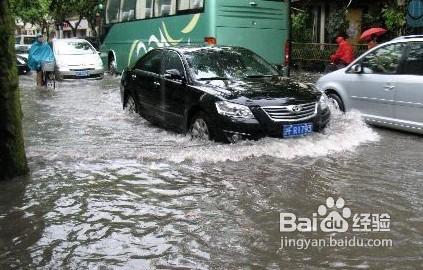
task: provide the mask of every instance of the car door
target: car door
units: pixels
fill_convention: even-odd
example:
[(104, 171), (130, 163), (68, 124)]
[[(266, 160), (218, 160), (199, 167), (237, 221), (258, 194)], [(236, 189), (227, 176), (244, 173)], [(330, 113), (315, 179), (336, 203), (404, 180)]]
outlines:
[(162, 62), (163, 60), (163, 50), (155, 50), (150, 52), (136, 63), (132, 72), (132, 88), (140, 105), (139, 108), (141, 114), (148, 117), (152, 120), (160, 120), (161, 118), (160, 106), (161, 102), (161, 76), (163, 68)]
[[(165, 51), (164, 75), (162, 81), (163, 91), (162, 96), (164, 101), (162, 105), (162, 109), (164, 113), (166, 118), (166, 122), (171, 126), (178, 129), (182, 129), (184, 125), (185, 102), (186, 88), (186, 74), (184, 66), (181, 58), (177, 52), (170, 50)], [(171, 75), (170, 72), (173, 70), (177, 70), (181, 76), (180, 78)]]
[(351, 107), (360, 111), (366, 119), (373, 118), (394, 118), (394, 101), (396, 84), (398, 83), (398, 68), (402, 58), (405, 45), (401, 43), (395, 43), (384, 46), (377, 49), (366, 55), (355, 64), (361, 64), (361, 72), (357, 73), (351, 68), (347, 71), (344, 80), (344, 84), (349, 97), (351, 101)]
[(397, 83), (395, 101), (395, 118), (406, 121), (419, 122), (422, 129), (423, 127), (423, 41), (419, 42), (410, 42), (408, 46), (406, 57), (400, 69), (401, 79)]

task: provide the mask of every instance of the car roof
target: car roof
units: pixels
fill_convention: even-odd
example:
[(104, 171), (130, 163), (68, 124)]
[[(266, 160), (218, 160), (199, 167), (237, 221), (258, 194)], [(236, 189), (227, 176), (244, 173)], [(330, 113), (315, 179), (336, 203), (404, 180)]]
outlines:
[(90, 42), (84, 39), (74, 38), (68, 38), (66, 39), (54, 39), (53, 42), (56, 43), (60, 43), (75, 42), (88, 42), (88, 43)]
[(401, 36), (396, 38), (390, 41), (396, 42), (399, 41), (406, 41), (404, 42), (412, 41), (423, 41), (423, 35), (410, 35), (406, 36)]
[(213, 46), (207, 45), (200, 45), (202, 46), (195, 45), (189, 46), (191, 45), (186, 45), (184, 46), (166, 47), (157, 49), (168, 49), (177, 51), (181, 53), (181, 54), (189, 52), (193, 52), (201, 50), (215, 51), (230, 50), (247, 50), (247, 49), (242, 47), (236, 46), (227, 46), (217, 45)]

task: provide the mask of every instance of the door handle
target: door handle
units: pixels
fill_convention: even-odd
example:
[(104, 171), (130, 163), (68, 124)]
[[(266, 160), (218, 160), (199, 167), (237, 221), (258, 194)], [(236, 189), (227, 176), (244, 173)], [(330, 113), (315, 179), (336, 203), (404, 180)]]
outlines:
[(384, 89), (386, 90), (384, 91), (390, 91), (394, 89), (396, 87), (393, 85), (385, 85)]
[(161, 84), (159, 82), (155, 81), (154, 80), (153, 85), (156, 87), (160, 87)]
[(248, 3), (250, 4), (248, 5), (253, 6), (257, 6), (257, 3), (253, 1), (252, 1)]

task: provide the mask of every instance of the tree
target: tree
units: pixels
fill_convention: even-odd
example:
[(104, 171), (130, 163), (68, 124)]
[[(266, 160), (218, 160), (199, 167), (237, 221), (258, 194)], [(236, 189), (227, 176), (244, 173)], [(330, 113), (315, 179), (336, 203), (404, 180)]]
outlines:
[(51, 21), (50, 10), (51, 0), (9, 0), (11, 10), (15, 18), (19, 18), (21, 20), (25, 23), (30, 23), (34, 25), (39, 25), (42, 29), (43, 32), (47, 32)]
[(333, 11), (328, 19), (326, 26), (326, 30), (328, 34), (329, 39), (331, 42), (334, 41), (337, 36), (341, 34), (345, 34), (349, 26), (349, 23), (346, 18), (346, 10), (343, 6), (339, 6)]
[(397, 6), (397, 5), (392, 6), (390, 5), (386, 5), (382, 10), (382, 17), (384, 18), (386, 27), (393, 33), (394, 33), (398, 36), (402, 36), (405, 32), (406, 26), (406, 12), (405, 8)]
[(6, 179), (25, 174), (28, 170), (24, 147), (24, 143), (21, 123), (22, 115), (20, 100), (20, 92), (18, 86), (18, 82), (14, 44), (15, 40), (14, 35), (14, 21), (9, 9), (9, 2), (1, 0), (0, 3), (0, 180)]
[[(50, 9), (52, 12), (55, 20), (57, 24), (67, 23), (72, 30), (73, 36), (75, 36), (78, 28), (83, 18), (86, 18), (91, 28), (95, 31), (96, 17), (96, 8), (99, 2), (98, 0), (51, 0)], [(76, 17), (78, 18), (75, 24), (72, 24), (69, 19), (71, 17)]]
[(292, 40), (295, 42), (312, 42), (312, 19), (310, 15), (309, 10), (303, 11), (294, 10), (291, 14), (292, 28)]

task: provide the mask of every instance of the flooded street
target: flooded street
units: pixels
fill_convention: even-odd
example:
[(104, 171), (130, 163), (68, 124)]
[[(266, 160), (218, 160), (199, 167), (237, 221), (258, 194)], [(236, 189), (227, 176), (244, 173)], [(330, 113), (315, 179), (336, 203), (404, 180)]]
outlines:
[[(358, 113), (334, 115), (329, 127), (322, 133), (303, 138), (285, 140), (268, 138), (255, 142), (248, 141), (232, 145), (192, 141), (187, 137), (155, 127), (138, 116), (123, 111), (119, 93), (119, 78), (106, 77), (103, 81), (72, 81), (60, 83), (55, 91), (36, 91), (32, 76), (20, 76), (24, 117), (23, 121), (30, 175), (15, 181), (0, 183), (0, 269), (297, 269), (301, 268), (314, 269), (328, 268), (341, 269), (423, 269), (423, 137), (370, 127), (362, 122)], [(280, 231), (280, 212), (291, 212), (300, 217), (311, 217), (328, 197), (342, 198), (353, 213), (388, 213), (390, 217), (390, 232), (331, 233), (339, 237), (359, 237), (392, 239), (393, 247), (316, 247), (307, 249), (281, 248), (281, 237), (288, 236), (292, 238), (327, 237), (327, 232), (296, 232), (284, 233)]]

